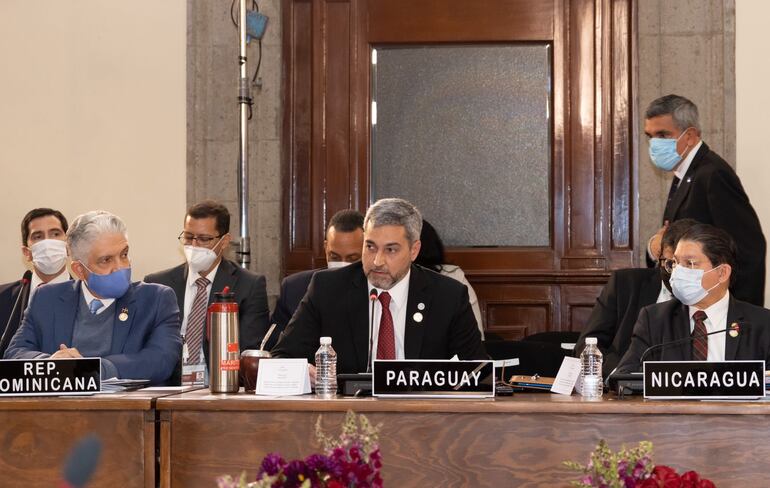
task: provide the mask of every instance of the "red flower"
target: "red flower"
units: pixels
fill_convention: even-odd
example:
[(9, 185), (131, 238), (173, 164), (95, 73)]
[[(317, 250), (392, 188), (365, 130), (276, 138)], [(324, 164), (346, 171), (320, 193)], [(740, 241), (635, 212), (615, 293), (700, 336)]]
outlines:
[(341, 483), (335, 480), (331, 480), (327, 482), (327, 488), (344, 488), (344, 485)]
[(658, 465), (653, 469), (652, 478), (658, 481), (658, 486), (662, 488), (680, 488), (681, 484), (681, 479), (674, 469), (663, 465)]
[(657, 480), (653, 478), (648, 478), (646, 479), (641, 481), (636, 484), (636, 488), (659, 488), (659, 484)]

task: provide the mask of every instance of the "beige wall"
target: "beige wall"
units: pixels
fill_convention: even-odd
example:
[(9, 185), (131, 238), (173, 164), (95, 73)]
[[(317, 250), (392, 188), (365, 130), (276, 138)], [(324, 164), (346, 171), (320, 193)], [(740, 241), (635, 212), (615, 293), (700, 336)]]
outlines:
[[(767, 117), (770, 112), (770, 91), (766, 88), (770, 77), (770, 66), (767, 62), (768, 32), (767, 21), (770, 17), (770, 3), (765, 0), (737, 0), (736, 5), (736, 51), (735, 55), (736, 75), (736, 105), (737, 171), (759, 217), (765, 236), (770, 238), (770, 193), (767, 186), (770, 181), (770, 160), (767, 147)], [(770, 282), (765, 289), (765, 306), (770, 305)]]
[(186, 164), (185, 68), (186, 56), (186, 4), (184, 0), (134, 0), (127, 2), (95, 0), (70, 0), (35, 2), (27, 0), (1, 0), (0, 5), (0, 115), (0, 283), (16, 279), (22, 274), (19, 222), (28, 209), (40, 206), (60, 208), (70, 220), (84, 211), (100, 208), (119, 214), (128, 226), (135, 281), (148, 272), (182, 262), (175, 238), (181, 227), (185, 206)]

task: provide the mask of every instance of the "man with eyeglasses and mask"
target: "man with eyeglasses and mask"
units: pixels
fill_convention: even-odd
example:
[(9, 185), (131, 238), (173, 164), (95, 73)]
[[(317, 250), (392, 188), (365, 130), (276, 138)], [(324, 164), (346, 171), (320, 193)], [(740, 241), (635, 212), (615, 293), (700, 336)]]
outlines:
[(183, 230), (178, 237), (183, 246), (186, 262), (173, 268), (148, 275), (144, 278), (144, 282), (164, 284), (172, 288), (176, 294), (178, 305), (182, 315), (181, 333), (184, 339), (181, 370), (182, 380), (185, 384), (204, 382), (208, 364), (209, 346), (206, 331), (206, 311), (216, 292), (220, 292), (227, 286), (234, 295), (239, 309), (239, 350), (257, 349), (268, 328), (269, 315), (265, 277), (240, 267), (223, 256), (230, 243), (230, 213), (225, 206), (213, 201), (204, 201), (189, 208), (185, 217)]
[(22, 323), (5, 353), (5, 358), (13, 359), (101, 357), (101, 378), (147, 379), (152, 384), (166, 384), (180, 358), (179, 313), (172, 290), (164, 286), (137, 282), (131, 283), (131, 265), (126, 227), (119, 217), (104, 211), (93, 211), (76, 217), (67, 234), (67, 245), (72, 261), (71, 270), (77, 281), (45, 285), (37, 291), (24, 315)]
[(686, 218), (692, 218), (699, 222), (713, 225), (728, 232), (738, 245), (737, 262), (737, 281), (732, 291), (737, 299), (762, 306), (764, 299), (766, 242), (756, 213), (734, 170), (702, 141), (697, 108), (692, 101), (677, 95), (668, 95), (652, 101), (646, 112), (644, 129), (649, 141), (650, 159), (655, 166), (674, 175), (663, 217), (663, 226), (648, 242), (649, 266), (659, 258), (660, 240), (667, 223)]
[(32, 269), (25, 272), (20, 280), (0, 286), (0, 358), (5, 351), (11, 339), (18, 329), (23, 312), (40, 285), (68, 281), (70, 277), (66, 269), (67, 256), (66, 243), (67, 220), (60, 211), (49, 208), (37, 208), (28, 212), (21, 221), (22, 253), (25, 261)]
[(585, 346), (585, 338), (590, 337), (597, 337), (597, 344), (603, 355), (603, 374), (606, 378), (618, 364), (630, 345), (633, 328), (643, 307), (653, 304), (665, 302), (673, 298), (669, 281), (671, 265), (677, 243), (684, 232), (699, 222), (692, 219), (681, 219), (668, 226), (663, 235), (661, 256), (658, 265), (653, 268), (631, 268), (614, 271), (598, 298), (587, 323), (582, 332), (574, 350), (576, 357), (580, 355)]
[(671, 345), (651, 350), (644, 359), (651, 361), (705, 360), (709, 361), (740, 360), (770, 360), (770, 311), (734, 298), (728, 288), (736, 282), (736, 247), (731, 237), (724, 231), (708, 224), (697, 224), (689, 228), (681, 237), (676, 247), (673, 262), (666, 265), (672, 269), (670, 282), (675, 299), (643, 308), (634, 327), (630, 347), (621, 360), (617, 370), (620, 374), (642, 371), (641, 356), (652, 346), (671, 343)]

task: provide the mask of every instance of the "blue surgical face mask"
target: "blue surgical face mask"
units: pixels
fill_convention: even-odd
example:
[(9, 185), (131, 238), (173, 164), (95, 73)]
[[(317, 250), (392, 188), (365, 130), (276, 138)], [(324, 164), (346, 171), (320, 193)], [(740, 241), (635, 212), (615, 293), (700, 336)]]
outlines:
[(86, 283), (90, 291), (101, 298), (114, 299), (121, 298), (127, 291), (130, 286), (131, 272), (130, 267), (117, 270), (111, 273), (103, 275), (97, 274), (93, 272), (80, 262), (89, 273)]
[(721, 265), (713, 268), (707, 271), (700, 269), (692, 269), (678, 264), (673, 270), (670, 281), (673, 295), (682, 303), (689, 306), (694, 305), (704, 299), (708, 293), (719, 285), (718, 283), (708, 290), (704, 289), (702, 285), (702, 278), (707, 273), (718, 269)]
[(656, 138), (650, 139), (649, 146), (649, 154), (652, 161), (655, 166), (665, 171), (669, 171), (673, 170), (682, 158), (676, 151), (676, 146), (680, 138), (687, 132), (688, 128), (676, 139)]

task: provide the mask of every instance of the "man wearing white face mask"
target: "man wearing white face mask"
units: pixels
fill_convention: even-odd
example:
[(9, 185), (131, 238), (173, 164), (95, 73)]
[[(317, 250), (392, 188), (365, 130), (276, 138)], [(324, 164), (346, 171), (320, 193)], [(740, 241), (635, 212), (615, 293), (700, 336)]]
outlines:
[(71, 279), (66, 271), (67, 254), (66, 247), (66, 232), (68, 228), (67, 220), (60, 211), (48, 208), (37, 208), (28, 212), (24, 217), (21, 224), (22, 240), (21, 250), (25, 260), (33, 268), (23, 274), (22, 280), (0, 285), (0, 337), (0, 358), (19, 326), (22, 314), (39, 286), (44, 284), (62, 282)]
[(223, 256), (231, 241), (230, 230), (230, 213), (226, 207), (214, 201), (205, 201), (192, 206), (184, 218), (184, 229), (177, 238), (184, 247), (185, 263), (170, 269), (151, 274), (144, 278), (144, 282), (168, 285), (175, 291), (179, 307), (183, 314), (181, 332), (184, 339), (181, 369), (182, 380), (186, 383), (201, 383), (204, 379), (208, 362), (209, 346), (206, 331), (206, 310), (216, 292), (221, 292), (226, 286), (234, 293), (239, 309), (239, 350), (257, 349), (267, 330), (269, 313), (265, 277), (240, 267)]
[[(363, 247), (363, 214), (355, 210), (346, 209), (337, 212), (331, 218), (327, 227), (324, 243), (325, 256), (328, 269), (340, 268), (360, 260)], [(298, 307), (307, 290), (313, 275), (320, 269), (313, 269), (295, 273), (285, 278), (281, 284), (280, 294), (270, 321), (278, 326), (273, 336), (265, 348), (269, 349), (277, 343), (279, 333), (283, 331)]]
[(707, 360), (712, 361), (735, 360), (770, 360), (770, 310), (735, 299), (727, 288), (736, 280), (736, 249), (732, 239), (725, 231), (706, 224), (698, 224), (689, 228), (681, 237), (675, 250), (671, 278), (672, 292), (676, 299), (643, 308), (635, 325), (629, 349), (620, 361), (617, 371), (623, 373), (641, 371), (641, 358), (651, 346), (670, 344), (650, 351), (644, 359), (653, 361)]
[(735, 171), (702, 141), (697, 107), (688, 99), (675, 95), (668, 95), (653, 101), (646, 111), (644, 131), (649, 139), (649, 153), (652, 163), (662, 171), (672, 172), (674, 176), (663, 216), (663, 226), (648, 242), (649, 267), (657, 261), (660, 248), (660, 239), (667, 223), (686, 218), (713, 225), (728, 232), (737, 244), (737, 281), (732, 291), (736, 298), (761, 306), (764, 302), (766, 243), (757, 215), (750, 202)]

